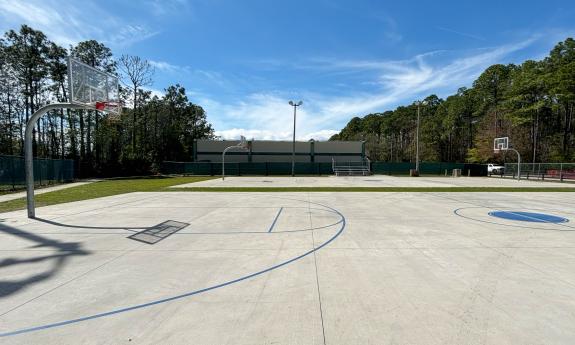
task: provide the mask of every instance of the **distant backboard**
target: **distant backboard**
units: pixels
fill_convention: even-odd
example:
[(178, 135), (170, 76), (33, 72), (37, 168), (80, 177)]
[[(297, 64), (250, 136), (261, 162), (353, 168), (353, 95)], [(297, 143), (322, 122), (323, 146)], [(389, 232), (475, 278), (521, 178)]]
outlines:
[(240, 141), (237, 146), (238, 146), (243, 149), (248, 149), (248, 142), (244, 136), (242, 136), (244, 135), (240, 136)]
[(69, 56), (68, 65), (68, 78), (70, 102), (76, 104), (84, 105), (91, 108), (115, 114), (119, 114), (121, 110), (121, 105), (119, 95), (119, 86), (118, 77), (99, 70)]
[(497, 153), (501, 150), (508, 150), (509, 146), (509, 138), (507, 137), (500, 137), (494, 139), (494, 152)]

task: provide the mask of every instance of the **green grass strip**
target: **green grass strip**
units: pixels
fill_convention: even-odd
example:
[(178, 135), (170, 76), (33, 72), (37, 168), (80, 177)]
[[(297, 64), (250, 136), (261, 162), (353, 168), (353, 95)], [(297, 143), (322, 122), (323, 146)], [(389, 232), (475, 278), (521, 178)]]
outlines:
[[(150, 177), (119, 179), (112, 179), (45, 193), (41, 194), (35, 196), (35, 203), (37, 207), (104, 197), (133, 192), (148, 192), (161, 191), (171, 186), (208, 180), (215, 177), (179, 177), (156, 176)], [(0, 212), (7, 212), (26, 208), (26, 200), (24, 196), (23, 198), (2, 202), (0, 204)]]
[[(571, 187), (461, 187), (197, 187), (167, 188), (172, 186), (209, 180), (218, 177), (175, 177), (162, 176), (156, 177), (118, 179), (107, 180), (36, 195), (35, 199), (37, 207), (52, 205), (110, 196), (133, 192), (265, 192), (575, 192), (575, 188)], [(0, 203), (0, 212), (7, 212), (26, 208), (25, 197)]]
[(207, 192), (575, 192), (575, 188), (571, 187), (183, 187), (181, 188), (170, 188), (169, 191)]

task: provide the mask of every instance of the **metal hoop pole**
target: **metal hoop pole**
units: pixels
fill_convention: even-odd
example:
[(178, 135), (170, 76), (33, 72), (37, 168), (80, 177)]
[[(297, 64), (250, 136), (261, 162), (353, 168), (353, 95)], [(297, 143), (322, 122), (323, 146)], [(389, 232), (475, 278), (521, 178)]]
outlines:
[(518, 160), (518, 165), (517, 180), (520, 180), (521, 170), (521, 157), (518, 151), (514, 149), (510, 148), (507, 149), (513, 151), (517, 154)]
[(69, 103), (54, 103), (42, 107), (36, 111), (28, 121), (26, 125), (24, 142), (25, 158), (26, 185), (27, 199), (27, 210), (28, 218), (35, 218), (34, 186), (33, 155), (33, 130), (39, 118), (51, 110), (58, 109), (69, 109), (88, 108), (84, 105), (75, 104)]

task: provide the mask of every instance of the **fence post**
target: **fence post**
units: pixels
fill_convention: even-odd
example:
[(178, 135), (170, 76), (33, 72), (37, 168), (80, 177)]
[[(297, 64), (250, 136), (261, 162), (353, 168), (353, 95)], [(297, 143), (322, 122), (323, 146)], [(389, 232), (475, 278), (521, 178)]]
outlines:
[(10, 176), (12, 184), (12, 190), (15, 190), (15, 184), (14, 167), (14, 157), (12, 156), (10, 156)]
[(541, 171), (540, 167), (541, 169), (541, 163), (539, 163), (538, 166), (538, 170), (537, 174), (540, 175), (541, 175), (540, 171)]

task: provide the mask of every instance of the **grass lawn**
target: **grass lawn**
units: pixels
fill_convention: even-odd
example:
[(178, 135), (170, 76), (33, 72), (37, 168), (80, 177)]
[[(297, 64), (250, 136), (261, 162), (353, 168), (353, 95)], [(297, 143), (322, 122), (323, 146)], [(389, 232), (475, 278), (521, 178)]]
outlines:
[[(35, 196), (35, 203), (37, 207), (77, 201), (133, 192), (146, 192), (161, 191), (168, 187), (175, 185), (196, 182), (212, 179), (215, 177), (145, 177), (143, 178), (115, 179), (102, 181), (56, 191), (40, 194)], [(21, 198), (0, 203), (0, 212), (7, 212), (26, 208), (26, 198)]]
[[(154, 177), (119, 179), (106, 180), (46, 193), (35, 196), (36, 207), (52, 205), (133, 192), (154, 192), (158, 191), (169, 192), (303, 192), (575, 192), (575, 188), (543, 187), (522, 188), (518, 187), (203, 187), (167, 188), (171, 186), (208, 180), (219, 177)], [(4, 212), (25, 209), (26, 205), (25, 197), (0, 203), (0, 212)]]

